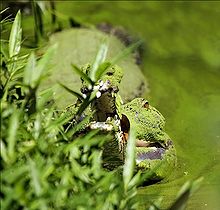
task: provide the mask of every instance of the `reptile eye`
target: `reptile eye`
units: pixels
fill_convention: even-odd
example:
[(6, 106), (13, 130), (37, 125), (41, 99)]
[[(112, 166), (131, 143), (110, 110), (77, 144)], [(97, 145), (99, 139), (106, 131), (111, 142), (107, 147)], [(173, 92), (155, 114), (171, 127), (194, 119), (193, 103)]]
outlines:
[(148, 101), (144, 103), (143, 106), (143, 107), (148, 109), (149, 107), (149, 102)]
[(130, 129), (130, 122), (126, 115), (122, 114), (122, 117), (120, 121), (121, 129), (124, 133), (128, 133)]

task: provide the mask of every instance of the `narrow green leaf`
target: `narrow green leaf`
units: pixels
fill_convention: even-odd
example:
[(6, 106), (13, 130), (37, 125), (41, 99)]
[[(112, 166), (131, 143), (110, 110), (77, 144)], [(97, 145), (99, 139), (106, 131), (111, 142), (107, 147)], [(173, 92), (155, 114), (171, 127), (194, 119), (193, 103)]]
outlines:
[[(8, 45), (7, 41), (5, 41), (1, 39), (0, 38), (0, 43), (1, 47), (0, 49), (1, 55), (2, 56), (3, 56), (3, 58), (7, 60), (8, 61), (9, 60), (8, 49)], [(2, 62), (3, 61), (2, 58), (1, 56), (1, 58), (0, 62), (1, 61)]]
[(58, 128), (71, 121), (73, 117), (74, 116), (69, 116), (69, 114), (68, 113), (64, 113), (62, 116), (56, 119), (49, 123), (48, 122), (48, 127), (46, 129), (47, 132), (53, 131), (53, 130)]
[(155, 201), (150, 201), (151, 205), (150, 204), (149, 210), (160, 210), (159, 206), (161, 206), (161, 203), (163, 199), (164, 198), (160, 197)]
[(40, 182), (39, 172), (38, 172), (36, 164), (31, 158), (29, 161), (30, 172), (32, 181), (33, 187), (37, 196), (39, 196), (41, 194), (42, 190)]
[(128, 185), (128, 189), (130, 189), (136, 186), (141, 183), (141, 173), (139, 170), (137, 174), (135, 174), (135, 175), (130, 181)]
[(46, 13), (46, 9), (47, 5), (46, 6), (47, 2), (41, 1), (36, 1), (36, 3), (40, 9), (43, 13)]
[[(20, 67), (22, 65), (23, 66), (27, 63), (27, 59), (26, 58), (30, 55), (27, 54), (25, 55), (23, 55), (16, 58), (16, 62), (20, 62), (18, 64)], [(7, 64), (13, 64), (15, 61), (12, 59), (8, 59)]]
[(191, 189), (191, 194), (195, 193), (200, 187), (204, 179), (205, 178), (201, 177), (199, 178), (194, 181), (193, 181)]
[(42, 179), (45, 179), (54, 172), (56, 168), (55, 167), (52, 163), (48, 164), (44, 169), (44, 170), (41, 175)]
[(86, 183), (90, 183), (91, 181), (90, 177), (89, 176), (89, 172), (90, 174), (89, 170), (88, 170), (85, 168), (81, 167), (77, 161), (73, 160), (71, 162), (71, 167), (74, 175), (81, 180)]
[(135, 141), (136, 143), (135, 131), (132, 129), (131, 129), (129, 134), (128, 145), (127, 143), (126, 153), (126, 157), (124, 166), (123, 171), (123, 175), (124, 185), (125, 191), (127, 191), (130, 180), (131, 181), (133, 174), (135, 163)]
[(84, 99), (82, 95), (81, 94), (74, 91), (69, 88), (68, 87), (61, 83), (58, 84), (60, 85), (66, 90), (70, 93), (75, 96), (82, 101), (84, 101)]
[(102, 152), (100, 151), (94, 151), (90, 157), (91, 159), (92, 157), (92, 163), (93, 161), (92, 165), (92, 169), (94, 174), (94, 176), (97, 180), (101, 175), (100, 171), (102, 163)]
[(0, 146), (1, 156), (3, 160), (7, 163), (8, 162), (8, 158), (7, 151), (6, 147), (3, 141), (1, 139), (0, 142)]
[(19, 114), (17, 110), (14, 110), (14, 111), (10, 119), (9, 127), (8, 132), (8, 136), (7, 140), (8, 144), (8, 154), (11, 160), (13, 161), (13, 160), (15, 156), (15, 151), (16, 137), (17, 131), (19, 124)]
[(189, 181), (184, 184), (179, 192), (176, 200), (173, 204), (169, 209), (172, 210), (184, 210), (186, 206), (187, 202), (192, 194), (200, 187), (202, 180), (203, 182), (203, 177), (201, 177), (194, 181), (193, 182)]
[(100, 64), (96, 72), (96, 77), (95, 75), (96, 80), (99, 80), (105, 72), (111, 65), (111, 63), (109, 62), (105, 62), (101, 64)]
[(32, 78), (34, 77), (32, 77), (34, 73), (36, 64), (36, 59), (34, 53), (30, 53), (32, 54), (30, 55), (26, 66), (24, 70), (24, 76), (23, 80), (24, 84), (28, 86), (32, 86)]
[(83, 112), (96, 97), (97, 90), (93, 90), (91, 94), (86, 97), (86, 99), (84, 99), (83, 103), (82, 103), (77, 112), (77, 116), (78, 114), (80, 116)]
[(180, 196), (178, 198), (170, 208), (170, 210), (184, 210), (185, 208), (190, 195), (190, 192), (191, 184), (192, 183), (188, 182), (183, 186), (184, 189)]
[(76, 115), (79, 116), (83, 113), (83, 111), (89, 106), (90, 102), (91, 104), (90, 97), (86, 97), (88, 98), (84, 99), (83, 103), (81, 104), (78, 110)]
[(130, 54), (141, 45), (142, 41), (141, 40), (133, 44), (128, 47), (127, 47), (117, 55), (111, 60), (112, 65), (115, 65), (117, 63), (121, 60), (122, 60)]
[(48, 102), (52, 104), (53, 102), (52, 103), (53, 93), (54, 93), (52, 88), (49, 88), (43, 91), (41, 91), (41, 94), (40, 92), (39, 97), (37, 101), (37, 110), (43, 110), (44, 107), (46, 107), (46, 105)]
[(81, 121), (76, 124), (70, 129), (70, 126), (64, 131), (67, 132), (67, 137), (70, 138), (77, 132), (80, 130), (82, 130), (89, 121), (90, 120), (92, 119), (92, 113), (89, 115), (85, 116), (85, 118)]
[(2, 181), (3, 179), (6, 183), (11, 184), (16, 183), (20, 180), (21, 180), (22, 177), (26, 177), (24, 176), (28, 171), (28, 166), (18, 161), (18, 162), (15, 163), (17, 164), (13, 164), (13, 166), (6, 169), (2, 171), (1, 170), (1, 175)]
[(2, 14), (10, 8), (8, 7), (6, 8), (1, 11), (0, 12), (0, 16)]
[(53, 45), (48, 49), (44, 55), (37, 64), (37, 65), (33, 73), (32, 78), (32, 88), (33, 88), (37, 87), (42, 79), (46, 74), (49, 68), (48, 67), (51, 61), (57, 47), (57, 45)]
[(21, 45), (22, 32), (21, 23), (21, 16), (20, 9), (17, 14), (13, 23), (12, 28), (10, 33), (9, 44), (9, 57), (12, 58), (12, 57), (17, 55), (19, 53)]
[(70, 65), (73, 67), (74, 72), (78, 74), (82, 79), (86, 81), (91, 85), (93, 85), (93, 81), (91, 80), (87, 74), (86, 74), (79, 68), (75, 65), (73, 64)]
[(99, 50), (97, 54), (91, 70), (90, 72), (90, 76), (91, 80), (95, 82), (97, 81), (96, 74), (97, 71), (100, 64), (102, 64), (105, 60), (107, 54), (108, 48), (108, 44), (104, 43), (102, 45), (101, 43)]

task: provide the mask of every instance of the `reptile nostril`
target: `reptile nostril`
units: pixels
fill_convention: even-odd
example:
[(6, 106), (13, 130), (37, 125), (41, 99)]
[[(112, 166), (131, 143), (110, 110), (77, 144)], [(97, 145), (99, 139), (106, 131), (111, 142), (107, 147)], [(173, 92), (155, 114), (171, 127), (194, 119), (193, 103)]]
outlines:
[(111, 76), (115, 73), (111, 72), (108, 72), (106, 74), (109, 76)]
[(81, 93), (85, 94), (89, 93), (89, 89), (85, 86), (81, 88)]

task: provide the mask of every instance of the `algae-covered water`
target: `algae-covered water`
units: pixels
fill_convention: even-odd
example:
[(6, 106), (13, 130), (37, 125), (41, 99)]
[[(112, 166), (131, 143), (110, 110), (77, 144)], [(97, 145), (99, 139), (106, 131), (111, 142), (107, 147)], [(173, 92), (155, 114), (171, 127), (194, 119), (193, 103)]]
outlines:
[[(70, 16), (80, 23), (91, 25), (105, 22), (118, 26), (122, 26), (131, 34), (135, 37), (144, 41), (144, 49), (141, 67), (148, 80), (150, 88), (150, 92), (148, 98), (151, 104), (160, 110), (166, 119), (166, 129), (168, 134), (172, 137), (177, 151), (178, 159), (178, 165), (168, 179), (160, 183), (145, 187), (140, 187), (138, 197), (141, 209), (147, 209), (148, 201), (157, 200), (162, 197), (162, 206), (165, 210), (172, 203), (182, 185), (188, 180), (193, 180), (199, 177), (204, 177), (201, 187), (190, 199), (186, 209), (200, 210), (201, 209), (211, 210), (220, 209), (220, 95), (220, 2), (180, 2), (138, 1), (107, 1), (103, 2), (99, 1), (87, 1), (83, 2), (71, 1), (56, 1), (56, 8), (60, 26), (66, 27)], [(24, 29), (29, 22), (23, 21)], [(27, 28), (26, 35), (29, 32)]]
[(193, 195), (188, 203), (187, 209), (220, 209), (220, 162), (220, 49), (220, 2), (135, 2), (127, 2), (123, 1), (115, 2), (95, 2), (57, 2), (57, 11), (67, 16), (71, 16), (77, 21), (90, 24), (105, 22), (123, 26), (130, 33), (137, 37), (143, 39), (145, 47), (143, 58), (142, 68), (150, 84), (151, 91), (149, 97), (150, 103), (157, 107), (163, 114), (166, 119), (166, 130), (172, 138), (176, 146), (178, 158), (178, 167), (174, 170), (169, 179), (161, 183), (145, 187), (139, 188), (139, 198), (142, 209), (146, 209), (146, 201), (162, 197), (162, 207), (167, 208), (175, 197), (180, 187), (184, 184), (186, 180), (192, 180), (201, 176), (205, 178), (200, 189)]

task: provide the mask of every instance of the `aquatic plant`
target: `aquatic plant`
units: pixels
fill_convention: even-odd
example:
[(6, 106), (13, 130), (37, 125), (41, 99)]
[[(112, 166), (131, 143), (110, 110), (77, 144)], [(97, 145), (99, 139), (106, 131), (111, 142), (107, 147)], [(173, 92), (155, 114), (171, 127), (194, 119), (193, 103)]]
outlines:
[[(1, 205), (2, 209), (17, 208), (41, 209), (135, 209), (137, 205), (135, 197), (136, 193), (137, 175), (133, 175), (133, 171), (130, 165), (134, 158), (128, 156), (126, 163), (123, 170), (123, 176), (117, 171), (108, 172), (102, 168), (101, 153), (102, 155), (102, 146), (110, 137), (104, 138), (101, 134), (97, 135), (97, 131), (93, 131), (74, 139), (68, 137), (72, 131), (71, 127), (68, 132), (64, 132), (64, 125), (69, 119), (65, 116), (57, 114), (56, 109), (51, 103), (52, 93), (49, 89), (39, 93), (38, 89), (40, 82), (45, 79), (51, 57), (55, 49), (53, 45), (38, 61), (33, 53), (25, 57), (20, 55), (21, 43), (21, 16), (19, 11), (12, 26), (8, 45), (1, 52), (2, 57), (1, 92), (1, 181)], [(127, 147), (132, 150), (133, 144)]]

